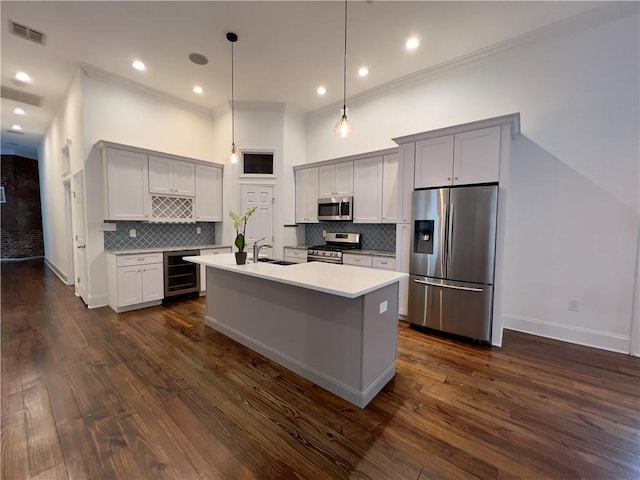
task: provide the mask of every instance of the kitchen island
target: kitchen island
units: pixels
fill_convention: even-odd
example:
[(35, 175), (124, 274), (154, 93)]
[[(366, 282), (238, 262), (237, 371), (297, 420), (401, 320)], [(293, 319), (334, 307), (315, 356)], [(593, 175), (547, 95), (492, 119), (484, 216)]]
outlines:
[(184, 259), (207, 266), (207, 290), (205, 324), (363, 409), (394, 375), (397, 349), (398, 299), (398, 282), (408, 274), (318, 262), (301, 263), (287, 266), (265, 263), (250, 263), (236, 266), (234, 254), (186, 257)]

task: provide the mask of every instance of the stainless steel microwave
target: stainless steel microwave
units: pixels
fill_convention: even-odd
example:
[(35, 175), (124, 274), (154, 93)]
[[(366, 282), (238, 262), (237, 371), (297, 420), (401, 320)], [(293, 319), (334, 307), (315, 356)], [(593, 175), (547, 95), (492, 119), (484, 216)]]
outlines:
[(353, 212), (353, 197), (349, 196), (350, 197), (342, 197), (322, 198), (318, 200), (318, 220), (322, 220), (351, 221)]

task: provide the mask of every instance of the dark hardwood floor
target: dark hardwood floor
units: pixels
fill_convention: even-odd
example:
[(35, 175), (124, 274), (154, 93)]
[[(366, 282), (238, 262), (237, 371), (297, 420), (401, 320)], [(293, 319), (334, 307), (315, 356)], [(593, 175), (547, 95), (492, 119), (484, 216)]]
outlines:
[(427, 336), (401, 324), (396, 376), (365, 410), (359, 409), (203, 325), (204, 301), (199, 299), (117, 315), (108, 308), (90, 310), (39, 261), (2, 264), (1, 280), (2, 310), (2, 479), (212, 479), (438, 479), (540, 479), (640, 479), (640, 359), (506, 331), (503, 349), (490, 348)]

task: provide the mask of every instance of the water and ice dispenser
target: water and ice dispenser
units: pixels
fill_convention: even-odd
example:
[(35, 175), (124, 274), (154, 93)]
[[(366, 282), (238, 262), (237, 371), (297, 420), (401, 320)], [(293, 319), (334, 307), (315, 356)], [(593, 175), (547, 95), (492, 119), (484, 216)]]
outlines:
[(414, 253), (431, 254), (433, 253), (433, 242), (434, 220), (415, 220), (414, 231), (414, 240), (413, 244), (414, 248)]

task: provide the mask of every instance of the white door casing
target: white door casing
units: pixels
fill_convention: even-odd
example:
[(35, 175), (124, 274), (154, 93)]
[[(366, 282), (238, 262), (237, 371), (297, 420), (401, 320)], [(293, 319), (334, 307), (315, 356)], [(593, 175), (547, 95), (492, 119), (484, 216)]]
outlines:
[(87, 271), (86, 238), (85, 203), (84, 202), (85, 193), (84, 184), (84, 171), (80, 171), (73, 176), (73, 196), (72, 209), (73, 219), (72, 223), (73, 229), (73, 236), (75, 249), (74, 260), (74, 268), (75, 276), (74, 280), (75, 286), (75, 294), (81, 298), (85, 304), (88, 304), (88, 298), (86, 284), (88, 276)]
[[(247, 222), (246, 236), (245, 240), (247, 246), (246, 251), (250, 252), (250, 250), (257, 239), (266, 238), (261, 244), (273, 245), (274, 239), (274, 185), (241, 185), (241, 214), (251, 207), (256, 205), (257, 209)], [(261, 254), (267, 256), (272, 256), (272, 249), (268, 248), (262, 248)]]

